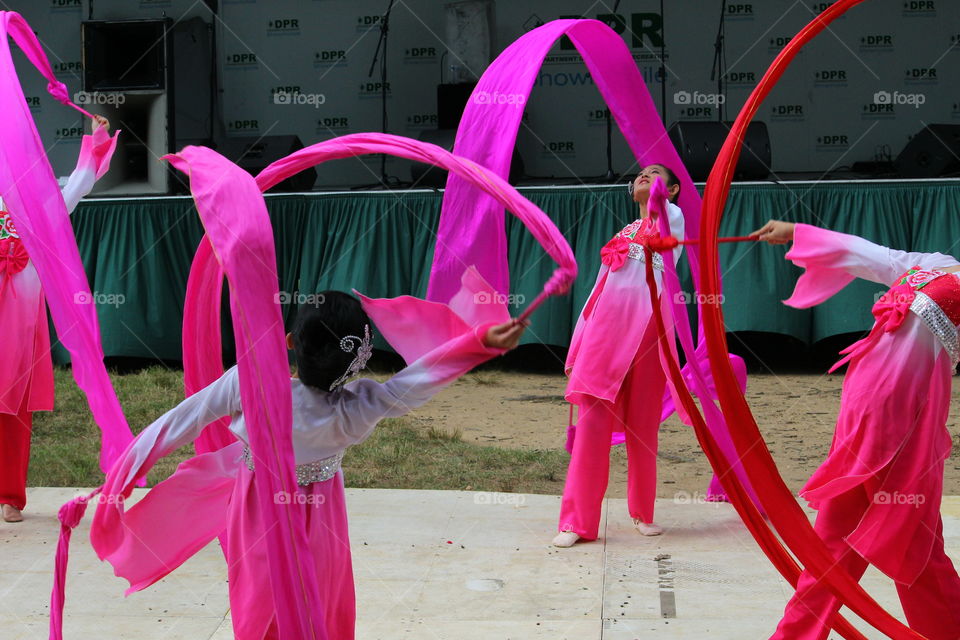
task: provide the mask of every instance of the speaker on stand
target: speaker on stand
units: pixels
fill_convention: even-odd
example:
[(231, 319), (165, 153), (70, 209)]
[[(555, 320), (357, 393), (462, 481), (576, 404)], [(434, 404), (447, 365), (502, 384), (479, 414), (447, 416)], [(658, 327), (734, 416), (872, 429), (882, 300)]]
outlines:
[(123, 130), (110, 170), (95, 186), (93, 193), (100, 195), (155, 195), (186, 191), (185, 179), (159, 158), (188, 144), (213, 144), (213, 48), (210, 24), (199, 18), (175, 22), (166, 19), (83, 21), (81, 25), (83, 88), (82, 100), (89, 109), (108, 118), (113, 128)]
[[(694, 181), (701, 182), (706, 180), (733, 123), (706, 121), (677, 121), (668, 130), (669, 137), (680, 156), (681, 160)], [(764, 180), (769, 176), (772, 157), (769, 135), (765, 123), (755, 120), (749, 125), (745, 135), (744, 144), (735, 169), (734, 177), (738, 180)]]
[[(277, 135), (275, 136), (242, 136), (228, 137), (218, 146), (217, 151), (253, 176), (258, 174), (271, 163), (303, 148), (301, 140), (296, 135)], [(290, 177), (271, 188), (268, 192), (300, 192), (311, 191), (318, 175), (315, 168), (311, 167)]]
[(895, 170), (900, 177), (911, 179), (928, 179), (957, 174), (960, 170), (960, 125), (946, 124), (930, 124), (913, 136), (894, 161)]

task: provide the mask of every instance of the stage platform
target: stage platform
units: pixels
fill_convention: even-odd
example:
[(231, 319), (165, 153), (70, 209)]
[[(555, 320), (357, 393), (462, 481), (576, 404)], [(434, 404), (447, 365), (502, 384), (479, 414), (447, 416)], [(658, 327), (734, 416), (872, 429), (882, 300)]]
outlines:
[[(425, 295), (431, 266), (442, 193), (428, 190), (347, 191), (268, 195), (266, 199), (275, 235), (284, 318), (289, 322), (299, 299), (324, 289), (357, 290), (371, 296)], [(105, 355), (168, 360), (180, 360), (183, 300), (191, 261), (203, 231), (189, 196), (85, 199), (72, 216), (78, 242), (98, 308)], [(726, 236), (744, 236), (772, 218), (807, 222), (867, 237), (876, 242), (905, 250), (956, 253), (960, 232), (960, 180), (872, 181), (737, 183), (732, 188), (719, 234)], [(800, 311), (784, 307), (780, 301), (788, 297), (800, 271), (782, 259), (787, 248), (738, 243), (721, 246), (728, 332), (771, 332), (809, 344), (831, 336), (867, 330), (872, 322), (870, 309), (880, 286), (858, 281), (818, 308)], [(549, 214), (573, 247), (581, 272), (569, 296), (549, 300), (535, 316), (524, 342), (566, 347), (579, 313), (595, 282), (601, 247), (636, 214), (623, 185), (582, 185), (578, 186), (522, 187), (520, 191)], [(518, 312), (537, 295), (555, 266), (515, 217), (507, 216), (511, 288)], [(686, 300), (695, 301), (686, 259), (680, 259)], [(67, 355), (58, 346), (54, 356), (62, 363)]]
[[(441, 491), (347, 489), (347, 497), (357, 593), (357, 640), (488, 640), (513, 639), (626, 640), (642, 638), (739, 640), (769, 637), (792, 590), (757, 548), (730, 505), (706, 503), (684, 494), (676, 500), (658, 500), (658, 520), (666, 531), (661, 537), (643, 538), (632, 527), (624, 500), (606, 500), (599, 541), (559, 550), (551, 546), (559, 505), (559, 496)], [(141, 593), (123, 598), (126, 583), (93, 556), (88, 537), (91, 512), (74, 534), (67, 589), (64, 639), (231, 640), (225, 563), (217, 543), (210, 544), (170, 576)], [(49, 599), (58, 529), (57, 508), (80, 490), (61, 488), (32, 488), (23, 524), (0, 524), (4, 569), (0, 576), (0, 602), (5, 640), (39, 640), (47, 638)], [(960, 497), (947, 497), (943, 504), (945, 543), (955, 562), (960, 558)], [(892, 582), (871, 568), (862, 582), (870, 593), (902, 619)], [(856, 625), (872, 640), (884, 637), (858, 620)]]

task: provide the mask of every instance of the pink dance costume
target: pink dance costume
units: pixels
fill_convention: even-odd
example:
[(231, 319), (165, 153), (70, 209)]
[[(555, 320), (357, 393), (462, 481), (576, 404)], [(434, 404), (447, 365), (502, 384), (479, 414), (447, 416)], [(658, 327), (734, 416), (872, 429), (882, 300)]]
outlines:
[[(797, 223), (792, 247), (786, 257), (805, 269), (788, 304), (802, 309), (822, 302), (857, 277), (893, 286), (872, 308), (876, 321), (869, 335), (844, 351), (849, 367), (843, 383), (840, 410), (830, 453), (799, 493), (818, 511), (815, 527), (840, 564), (855, 578), (862, 576), (869, 562), (894, 580), (909, 626), (932, 640), (960, 639), (960, 578), (944, 550), (940, 512), (944, 466), (951, 449), (951, 438), (946, 428), (953, 372), (960, 354), (957, 327), (960, 322), (960, 276), (939, 270), (960, 264), (954, 257), (937, 253), (909, 253), (880, 246), (858, 237)], [(811, 640), (828, 638), (830, 619), (840, 606), (836, 597), (805, 571), (773, 638)]]
[[(193, 441), (207, 424), (226, 415), (231, 417), (230, 429), (240, 441), (217, 451), (199, 455), (181, 464), (175, 474), (155, 487), (131, 509), (124, 511), (122, 504), (99, 505), (91, 531), (91, 541), (99, 557), (112, 563), (116, 574), (130, 581), (128, 593), (146, 588), (176, 568), (215, 537), (226, 534), (224, 549), (228, 567), (230, 604), (235, 637), (241, 640), (258, 640), (278, 637), (272, 592), (268, 576), (268, 550), (261, 534), (265, 528), (253, 483), (257, 469), (246, 445), (248, 437), (240, 402), (238, 369), (234, 367), (212, 384), (183, 401), (141, 433), (109, 473), (104, 488), (104, 496), (129, 495), (137, 478), (143, 476), (158, 459)], [(275, 497), (303, 512), (309, 543), (320, 581), (327, 637), (348, 640), (354, 637), (355, 597), (341, 461), (347, 448), (366, 439), (380, 420), (402, 415), (421, 405), (457, 377), (503, 351), (483, 346), (482, 337), (494, 321), (466, 324), (446, 313), (449, 307), (408, 298), (383, 301), (364, 299), (364, 306), (380, 326), (392, 321), (389, 340), (411, 364), (382, 384), (370, 379), (357, 379), (332, 392), (311, 388), (292, 378), (293, 438), (299, 488), (296, 495)], [(479, 315), (496, 313), (476, 306)]]
[[(5, 340), (4, 355), (0, 362), (0, 503), (9, 504), (21, 510), (26, 506), (26, 484), (30, 451), (33, 411), (52, 411), (54, 402), (54, 381), (45, 301), (37, 271), (28, 256), (10, 214), (0, 209), (0, 326), (12, 339)], [(101, 127), (94, 134), (83, 137), (78, 163), (62, 192), (68, 212), (72, 212), (82, 197), (89, 193), (98, 177), (107, 170), (116, 141)]]
[[(558, 531), (574, 531), (581, 539), (594, 540), (598, 537), (601, 508), (608, 481), (611, 439), (620, 433), (626, 445), (628, 461), (628, 506), (631, 517), (646, 523), (653, 523), (656, 492), (656, 464), (659, 425), (662, 420), (666, 382), (652, 314), (650, 295), (646, 285), (644, 255), (640, 242), (644, 237), (659, 236), (654, 220), (647, 218), (632, 223), (619, 232), (603, 249), (601, 266), (595, 286), (582, 311), (574, 331), (565, 367), (569, 379), (565, 398), (578, 407), (578, 422), (568, 445), (571, 455), (561, 506)], [(679, 240), (684, 238), (684, 219), (680, 208), (668, 202), (666, 206), (671, 234)], [(655, 253), (654, 264), (658, 292), (662, 290), (663, 254)], [(675, 265), (683, 248), (677, 247), (671, 255)], [(666, 318), (670, 317), (668, 305), (660, 304)]]

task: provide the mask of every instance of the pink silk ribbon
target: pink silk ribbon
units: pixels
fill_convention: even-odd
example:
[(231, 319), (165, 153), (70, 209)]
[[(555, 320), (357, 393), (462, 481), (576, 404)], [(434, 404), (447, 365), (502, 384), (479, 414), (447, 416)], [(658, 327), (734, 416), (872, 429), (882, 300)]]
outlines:
[[(572, 41), (640, 166), (659, 162), (673, 169), (682, 187), (677, 204), (684, 213), (686, 239), (692, 243), (686, 253), (696, 289), (700, 284), (699, 246), (695, 244), (699, 232), (701, 201), (696, 188), (659, 120), (660, 116), (631, 53), (620, 35), (598, 20), (564, 19), (552, 21), (521, 36), (504, 50), (484, 72), (467, 103), (456, 136), (454, 153), (478, 162), (502, 177), (507, 176), (524, 108), (547, 53), (563, 35)], [(475, 265), (483, 277), (500, 292), (507, 292), (509, 281), (502, 206), (455, 174), (448, 177), (427, 298), (444, 303), (456, 290), (460, 275), (467, 266)], [(688, 364), (684, 368), (685, 376), (692, 376), (692, 369), (697, 367), (705, 384), (699, 390), (710, 394), (700, 398), (715, 398), (703, 337), (694, 349), (689, 319), (683, 305), (674, 300), (673, 326), (684, 347)], [(723, 415), (711, 412), (707, 421), (712, 435), (730, 456), (735, 454)], [(612, 247), (605, 259), (622, 266), (622, 247)], [(665, 395), (664, 418), (680, 407)], [(728, 354), (732, 366), (746, 372), (740, 357)], [(748, 488), (750, 482), (738, 463), (733, 470)], [(485, 99), (494, 95), (516, 96), (516, 100), (502, 102)], [(714, 485), (711, 492), (722, 496), (722, 488)], [(662, 215), (660, 225), (667, 223), (667, 215)]]
[(8, 36), (17, 44), (32, 63), (49, 81), (48, 89), (59, 102), (87, 114), (69, 100), (66, 88), (56, 77), (32, 29), (17, 12), (0, 12), (0, 110), (6, 120), (0, 143), (0, 193), (16, 224), (23, 246), (36, 268), (60, 342), (71, 354), (73, 377), (85, 394), (95, 421), (103, 433), (99, 467), (105, 472), (133, 439), (104, 365), (95, 305), (76, 302), (93, 299), (63, 197), (26, 103), (11, 55)]
[[(220, 289), (224, 272), (231, 284), (231, 301), (240, 357), (241, 399), (246, 417), (248, 408), (257, 407), (247, 419), (252, 453), (258, 467), (257, 490), (265, 522), (283, 522), (284, 526), (272, 528), (267, 538), (271, 549), (287, 550), (271, 560), (271, 580), (282, 638), (322, 638), (317, 619), (310, 619), (310, 611), (318, 611), (312, 564), (308, 564), (303, 523), (284, 520), (290, 510), (270, 498), (278, 491), (289, 490), (287, 477), (293, 470), (290, 418), (290, 394), (279, 389), (280, 383), (289, 386), (286, 349), (267, 351), (263, 344), (273, 344), (283, 336), (277, 300), (277, 279), (272, 237), (261, 192), (304, 169), (334, 159), (372, 153), (386, 153), (442, 167), (478, 187), (520, 218), (559, 266), (544, 287), (544, 294), (556, 295), (567, 291), (577, 272), (572, 250), (546, 214), (497, 176), (472, 161), (456, 157), (440, 147), (397, 136), (371, 133), (350, 135), (309, 146), (266, 167), (254, 181), (237, 167), (211, 150), (192, 146), (169, 158), (175, 166), (190, 175), (192, 191), (207, 232), (198, 249), (190, 275), (184, 318), (184, 369), (188, 395), (213, 382), (222, 372), (221, 351), (210, 346), (220, 344)], [(233, 440), (224, 420), (203, 429), (203, 449), (214, 451)], [(469, 278), (469, 272), (460, 281), (465, 286), (482, 282), (482, 278)], [(257, 348), (257, 365), (247, 364), (254, 344)], [(254, 228), (264, 236), (253, 241)], [(499, 305), (488, 305), (492, 314)], [(459, 308), (455, 300), (451, 300), (451, 308)]]

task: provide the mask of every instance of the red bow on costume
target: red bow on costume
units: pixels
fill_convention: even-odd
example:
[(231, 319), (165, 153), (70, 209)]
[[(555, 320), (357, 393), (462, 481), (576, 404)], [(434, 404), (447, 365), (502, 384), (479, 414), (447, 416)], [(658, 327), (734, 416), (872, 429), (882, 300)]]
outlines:
[(908, 315), (912, 303), (916, 296), (916, 290), (909, 284), (904, 283), (893, 287), (881, 296), (872, 308), (872, 313), (876, 319), (874, 326), (866, 337), (854, 343), (839, 353), (846, 355), (830, 369), (831, 373), (845, 363), (856, 357), (860, 357), (873, 346), (883, 333), (892, 333), (900, 328)]
[(10, 237), (0, 241), (0, 274), (3, 278), (2, 286), (0, 284), (0, 296), (2, 296), (10, 279), (25, 268), (29, 260), (29, 257), (20, 240), (16, 238)]
[(619, 234), (605, 245), (601, 250), (601, 262), (609, 267), (611, 271), (615, 271), (622, 267), (628, 257), (630, 242)]

